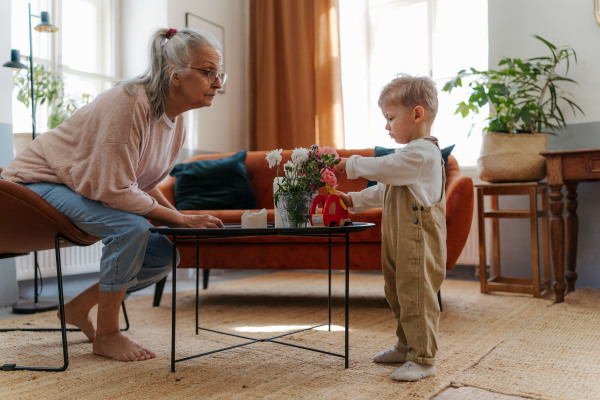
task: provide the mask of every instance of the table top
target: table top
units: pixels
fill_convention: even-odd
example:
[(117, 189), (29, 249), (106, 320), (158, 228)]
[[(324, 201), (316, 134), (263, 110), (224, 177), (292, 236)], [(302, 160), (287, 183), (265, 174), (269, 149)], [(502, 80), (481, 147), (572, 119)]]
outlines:
[(552, 150), (541, 152), (540, 153), (540, 154), (545, 156), (564, 155), (576, 154), (587, 153), (598, 153), (600, 152), (600, 148), (586, 148), (582, 149), (574, 149), (556, 150)]
[(159, 227), (154, 227), (150, 228), (150, 232), (168, 235), (206, 237), (236, 237), (259, 236), (299, 236), (322, 235), (327, 236), (364, 231), (375, 226), (373, 223), (352, 222), (352, 225), (333, 227), (317, 227), (295, 228), (275, 228), (273, 224), (268, 224), (267, 228), (241, 228), (241, 224), (225, 224), (225, 228), (183, 228)]

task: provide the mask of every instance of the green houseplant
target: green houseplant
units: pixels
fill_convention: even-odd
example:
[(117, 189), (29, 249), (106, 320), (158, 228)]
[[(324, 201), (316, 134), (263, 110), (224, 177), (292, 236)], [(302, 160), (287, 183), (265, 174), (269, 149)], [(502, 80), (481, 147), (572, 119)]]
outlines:
[[(484, 132), (484, 140), (482, 146), (482, 153), (478, 161), (481, 179), (492, 182), (541, 180), (546, 176), (545, 159), (538, 152), (546, 150), (546, 134), (553, 134), (566, 127), (564, 109), (570, 109), (575, 114), (584, 112), (572, 99), (570, 94), (561, 88), (566, 84), (577, 84), (574, 80), (567, 77), (571, 62), (577, 62), (576, 51), (570, 47), (558, 47), (541, 37), (534, 34), (534, 37), (545, 45), (549, 51), (548, 55), (524, 59), (503, 57), (498, 64), (498, 68), (481, 71), (474, 68), (459, 71), (456, 76), (446, 83), (442, 90), (450, 93), (454, 88), (463, 86), (463, 81), (467, 81), (470, 89), (469, 97), (458, 104), (455, 114), (460, 114), (463, 118), (480, 113), (482, 107), (489, 105), (488, 125)], [(508, 169), (511, 165), (516, 169), (513, 173)]]
[[(50, 107), (50, 113), (48, 117), (48, 128), (52, 129), (59, 125), (77, 110), (77, 102), (72, 98), (65, 94), (63, 82), (59, 74), (48, 70), (43, 64), (34, 65), (33, 73), (36, 109), (41, 105), (48, 104)], [(14, 80), (15, 87), (17, 88), (17, 100), (29, 107), (31, 103), (31, 94), (29, 84), (29, 75), (25, 69), (15, 75)], [(88, 104), (92, 97), (88, 95), (83, 95), (81, 101), (82, 104)]]

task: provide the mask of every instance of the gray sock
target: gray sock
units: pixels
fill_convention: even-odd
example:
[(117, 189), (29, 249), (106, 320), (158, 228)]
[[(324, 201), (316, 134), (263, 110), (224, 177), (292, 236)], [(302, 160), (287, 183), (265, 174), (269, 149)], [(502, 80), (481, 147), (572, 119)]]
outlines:
[(406, 361), (406, 353), (401, 352), (395, 348), (393, 348), (388, 350), (384, 351), (378, 353), (374, 356), (373, 361), (379, 363), (402, 363)]
[(399, 368), (393, 373), (390, 376), (391, 379), (399, 381), (417, 381), (421, 379), (435, 375), (436, 370), (434, 365), (423, 364), (417, 363), (413, 361), (408, 361)]

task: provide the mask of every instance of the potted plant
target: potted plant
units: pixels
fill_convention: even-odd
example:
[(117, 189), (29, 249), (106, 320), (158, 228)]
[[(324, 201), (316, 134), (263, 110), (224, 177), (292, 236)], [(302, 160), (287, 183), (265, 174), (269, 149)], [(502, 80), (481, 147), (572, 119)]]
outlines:
[[(50, 106), (50, 112), (48, 118), (48, 128), (52, 129), (59, 125), (77, 110), (77, 102), (69, 96), (65, 95), (64, 90), (64, 85), (59, 74), (48, 70), (44, 65), (38, 64), (33, 67), (33, 73), (35, 96), (35, 106), (37, 110), (40, 105), (47, 104)], [(17, 100), (25, 105), (25, 107), (30, 107), (31, 101), (31, 95), (29, 83), (29, 75), (28, 70), (22, 70), (14, 76), (14, 84), (17, 89)], [(15, 133), (15, 149), (17, 153), (23, 149), (32, 139), (32, 133)], [(91, 99), (91, 95), (84, 95), (81, 100), (82, 105), (89, 103)]]
[(546, 150), (546, 134), (554, 134), (566, 126), (563, 109), (568, 108), (575, 114), (583, 111), (571, 98), (570, 94), (561, 89), (562, 84), (577, 84), (566, 76), (572, 61), (577, 62), (576, 51), (569, 47), (558, 47), (541, 37), (534, 34), (535, 38), (545, 44), (549, 51), (549, 55), (524, 59), (503, 57), (498, 64), (498, 68), (482, 71), (473, 68), (459, 71), (455, 77), (445, 84), (442, 90), (450, 93), (454, 88), (463, 86), (463, 80), (467, 80), (470, 91), (468, 99), (459, 103), (455, 113), (465, 118), (470, 115), (478, 114), (483, 106), (489, 105), (488, 125), (484, 132), (481, 153), (477, 162), (480, 179), (490, 182), (517, 181), (535, 181), (543, 179), (546, 175), (545, 158), (538, 153)]

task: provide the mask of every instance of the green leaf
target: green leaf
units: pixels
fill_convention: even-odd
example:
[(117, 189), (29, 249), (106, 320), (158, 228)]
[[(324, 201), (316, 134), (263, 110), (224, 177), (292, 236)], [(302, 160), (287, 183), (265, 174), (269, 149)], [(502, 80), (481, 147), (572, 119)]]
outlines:
[[(444, 90), (449, 92), (453, 87), (462, 86), (461, 79), (470, 74), (469, 92), (465, 101), (459, 103), (455, 112), (464, 118), (479, 113), (481, 106), (490, 105), (489, 130), (508, 131), (539, 131), (564, 127), (565, 121), (562, 108), (567, 107), (575, 114), (584, 112), (573, 100), (571, 95), (565, 92), (562, 86), (576, 84), (574, 80), (566, 76), (572, 61), (577, 62), (576, 51), (569, 47), (558, 47), (536, 34), (534, 37), (545, 45), (550, 54), (526, 59), (502, 57), (498, 63), (498, 68), (479, 71), (472, 67), (467, 69), (472, 72), (460, 71), (444, 85)], [(563, 75), (556, 72), (567, 69)]]

